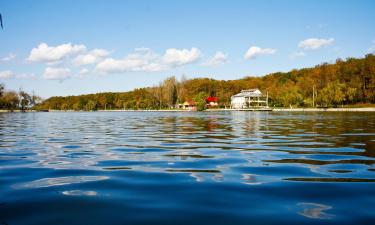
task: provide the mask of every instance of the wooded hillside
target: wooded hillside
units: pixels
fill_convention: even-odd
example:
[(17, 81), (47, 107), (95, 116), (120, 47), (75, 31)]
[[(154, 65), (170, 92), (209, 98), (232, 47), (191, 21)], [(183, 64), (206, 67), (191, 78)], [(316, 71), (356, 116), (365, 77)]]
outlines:
[(363, 58), (359, 59), (353, 58), (349, 58), (345, 60), (337, 59), (334, 64), (329, 64), (325, 63), (314, 67), (296, 70), (284, 73), (279, 72), (270, 74), (260, 77), (247, 77), (237, 80), (216, 80), (207, 78), (185, 79), (178, 80), (173, 76), (168, 78), (156, 86), (137, 89), (128, 92), (116, 93), (101, 93), (85, 95), (61, 97), (51, 97), (35, 107), (36, 109), (79, 110), (118, 109), (153, 109), (172, 108), (177, 104), (192, 99), (199, 103), (209, 96), (217, 96), (219, 100), (219, 107), (230, 107), (230, 97), (244, 89), (259, 88), (264, 94), (268, 92), (269, 96), (270, 106), (285, 107), (293, 106), (298, 107), (311, 107), (313, 102), (313, 90), (315, 90), (315, 106), (322, 107), (329, 107), (341, 105), (361, 103), (375, 103), (375, 56), (370, 54)]

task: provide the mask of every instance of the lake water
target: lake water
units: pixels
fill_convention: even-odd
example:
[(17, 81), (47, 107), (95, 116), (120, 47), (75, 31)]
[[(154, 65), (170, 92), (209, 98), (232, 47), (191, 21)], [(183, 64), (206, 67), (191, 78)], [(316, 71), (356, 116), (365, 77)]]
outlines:
[(173, 112), (77, 112), (73, 113), (28, 113), (0, 114), (0, 224), (36, 224), (70, 224), (252, 224), (375, 224), (375, 113), (343, 112), (298, 113), (278, 112), (211, 112), (207, 113)]

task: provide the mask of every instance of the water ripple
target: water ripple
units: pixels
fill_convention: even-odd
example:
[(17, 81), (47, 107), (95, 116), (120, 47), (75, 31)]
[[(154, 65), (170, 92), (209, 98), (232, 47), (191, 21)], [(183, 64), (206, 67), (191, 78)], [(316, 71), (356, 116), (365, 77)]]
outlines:
[[(11, 224), (125, 224), (149, 224), (155, 222), (169, 225), (171, 220), (179, 224), (237, 224), (246, 224), (250, 221), (256, 224), (310, 224), (312, 219), (332, 221), (343, 224), (364, 224), (368, 221), (374, 221), (375, 189), (375, 113), (325, 112), (316, 113), (260, 112), (212, 112), (208, 113), (170, 112), (93, 112), (57, 113), (28, 113), (0, 114), (0, 208), (0, 222), (7, 221)], [(351, 204), (343, 203), (355, 201), (364, 210), (358, 210)], [(80, 217), (87, 214), (93, 214), (93, 217)], [(68, 216), (75, 221), (67, 221)]]
[(33, 181), (26, 183), (15, 185), (14, 184), (14, 188), (40, 188), (45, 187), (58, 186), (74, 184), (86, 182), (98, 181), (108, 179), (108, 177), (102, 176), (72, 176), (68, 177), (63, 177), (49, 178), (45, 178)]

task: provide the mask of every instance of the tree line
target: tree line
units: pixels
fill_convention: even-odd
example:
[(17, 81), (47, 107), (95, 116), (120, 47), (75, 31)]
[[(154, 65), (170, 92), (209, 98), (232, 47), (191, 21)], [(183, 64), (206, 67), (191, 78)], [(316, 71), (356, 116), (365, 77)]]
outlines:
[(230, 107), (230, 97), (244, 89), (259, 88), (264, 94), (268, 93), (270, 106), (277, 107), (332, 107), (362, 103), (375, 103), (375, 57), (372, 53), (362, 58), (347, 58), (346, 60), (338, 59), (332, 64), (324, 63), (311, 68), (297, 69), (287, 72), (278, 72), (259, 77), (247, 77), (236, 80), (218, 80), (206, 78), (187, 79), (183, 77), (179, 80), (172, 76), (152, 87), (139, 88), (128, 92), (110, 92), (75, 96), (51, 97), (33, 107), (38, 110), (87, 110), (110, 109), (165, 109), (172, 108), (188, 100), (194, 100), (201, 109), (205, 107), (205, 98), (209, 96), (217, 96), (219, 107)]
[(0, 83), (0, 109), (11, 110), (21, 110), (23, 111), (31, 109), (38, 104), (42, 103), (42, 99), (38, 96), (34, 94), (35, 93), (30, 94), (26, 92), (21, 89), (18, 92), (10, 90), (5, 90), (5, 85)]

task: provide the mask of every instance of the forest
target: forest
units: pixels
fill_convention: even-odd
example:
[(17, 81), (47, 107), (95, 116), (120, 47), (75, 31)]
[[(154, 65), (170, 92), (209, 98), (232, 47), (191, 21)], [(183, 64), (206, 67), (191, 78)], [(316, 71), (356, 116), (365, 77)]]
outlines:
[(34, 93), (30, 94), (26, 92), (21, 89), (18, 92), (10, 90), (5, 90), (5, 85), (0, 83), (0, 109), (11, 110), (9, 111), (18, 110), (24, 111), (32, 109), (38, 104), (42, 104), (42, 99)]
[[(172, 76), (152, 87), (139, 88), (126, 92), (110, 92), (84, 95), (60, 97), (52, 97), (32, 106), (36, 110), (85, 110), (89, 111), (103, 109), (172, 109), (178, 104), (191, 99), (196, 102), (200, 109), (204, 109), (205, 99), (209, 96), (218, 96), (218, 108), (230, 107), (230, 97), (244, 89), (259, 88), (264, 94), (268, 93), (270, 107), (339, 107), (347, 105), (366, 104), (375, 104), (375, 55), (369, 54), (362, 58), (337, 59), (333, 64), (324, 63), (311, 68), (297, 69), (287, 72), (279, 72), (257, 77), (246, 77), (236, 80), (218, 80), (206, 78), (187, 79), (183, 77), (179, 80)], [(6, 96), (2, 93), (0, 107), (13, 107), (17, 104), (6, 103)]]

